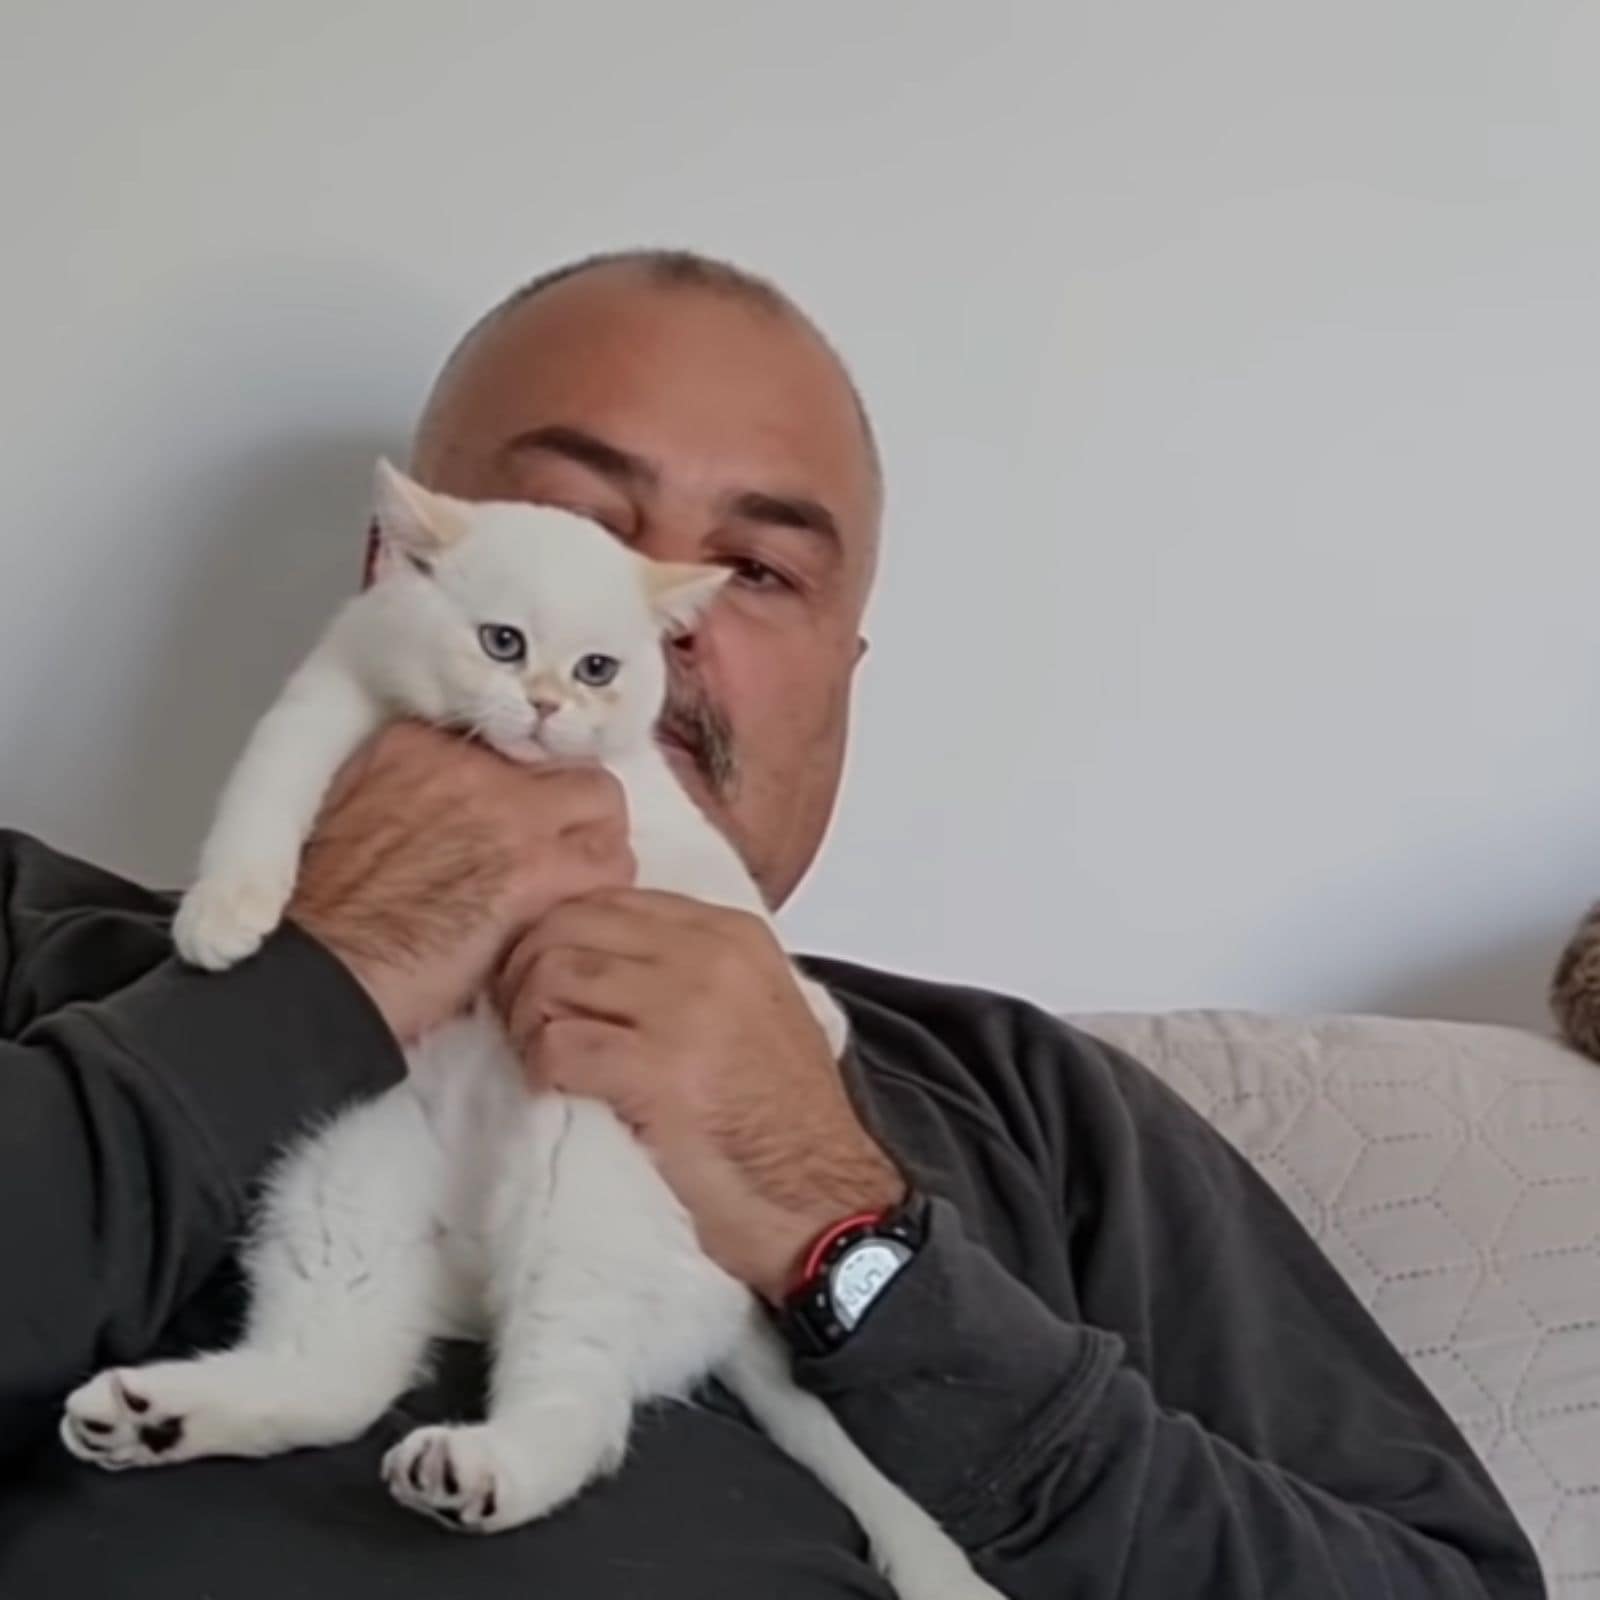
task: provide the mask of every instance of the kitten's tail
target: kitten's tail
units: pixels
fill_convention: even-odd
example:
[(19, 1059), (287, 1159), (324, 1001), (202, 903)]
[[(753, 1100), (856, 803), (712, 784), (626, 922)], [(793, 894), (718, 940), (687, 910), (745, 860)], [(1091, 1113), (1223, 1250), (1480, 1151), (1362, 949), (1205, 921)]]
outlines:
[(890, 1481), (864, 1455), (824, 1403), (796, 1386), (776, 1334), (754, 1317), (718, 1373), (771, 1438), (794, 1459), (810, 1470), (854, 1515), (870, 1543), (876, 1565), (903, 1600), (1005, 1600), (999, 1592), (976, 1575), (967, 1556), (932, 1517)]

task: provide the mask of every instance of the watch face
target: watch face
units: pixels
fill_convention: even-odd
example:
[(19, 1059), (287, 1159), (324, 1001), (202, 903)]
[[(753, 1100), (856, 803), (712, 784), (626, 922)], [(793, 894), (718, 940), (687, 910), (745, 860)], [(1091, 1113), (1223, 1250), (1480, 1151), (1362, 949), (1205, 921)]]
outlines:
[(873, 1302), (910, 1257), (910, 1249), (900, 1241), (875, 1238), (862, 1241), (850, 1249), (834, 1266), (829, 1277), (829, 1294), (835, 1316), (845, 1330), (853, 1329)]

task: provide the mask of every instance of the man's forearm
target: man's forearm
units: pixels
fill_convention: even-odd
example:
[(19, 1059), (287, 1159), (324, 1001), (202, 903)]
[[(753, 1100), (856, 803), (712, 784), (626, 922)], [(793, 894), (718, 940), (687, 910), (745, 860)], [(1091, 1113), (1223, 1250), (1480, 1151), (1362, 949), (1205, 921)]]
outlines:
[[(398, 1082), (404, 1065), (390, 1035), (353, 980), (302, 933), (286, 929), (253, 961), (220, 978), (193, 973), (165, 956), (165, 931), (157, 920), (82, 908), (72, 913), (71, 937), (27, 938), (17, 931), (53, 925), (11, 905), (0, 963), (13, 1003), (0, 1047), (0, 1274), (10, 1287), (0, 1303), (0, 1449), (21, 1447), (46, 1424), (60, 1395), (97, 1365), (137, 1358), (147, 1351), (169, 1319), (236, 1243), (251, 1183), (282, 1143), (309, 1120), (350, 1098)], [(66, 986), (75, 996), (44, 1011), (34, 1001)], [(91, 999), (94, 967), (117, 974)], [(58, 984), (49, 966), (70, 959), (76, 970)], [(36, 884), (49, 862), (42, 855), (29, 863)]]
[[(1322, 1600), (1337, 1594), (1356, 1600), (1483, 1600), (1540, 1596), (1543, 1588), (1513, 1521), (1467, 1463), (1410, 1441), (1329, 1439), (1332, 1452), (1358, 1445), (1372, 1452), (1369, 1493), (1335, 1493), (1276, 1463), (1252, 1457), (1190, 1417), (1164, 1410), (1113, 1334), (1060, 1319), (983, 1248), (966, 1238), (954, 1210), (936, 1202), (927, 1243), (916, 1263), (899, 1277), (843, 1352), (798, 1362), (800, 1380), (824, 1397), (879, 1466), (942, 1522), (991, 1581), (1016, 1600), (1056, 1600), (1074, 1593), (1146, 1593), (1176, 1600)], [(1352, 1463), (1329, 1462), (1331, 1483)]]

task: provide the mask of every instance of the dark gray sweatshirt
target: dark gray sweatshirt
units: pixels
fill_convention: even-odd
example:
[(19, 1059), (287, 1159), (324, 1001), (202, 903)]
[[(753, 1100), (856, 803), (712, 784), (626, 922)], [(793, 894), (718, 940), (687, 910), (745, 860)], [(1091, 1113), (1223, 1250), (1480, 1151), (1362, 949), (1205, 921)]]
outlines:
[[(1458, 1433), (1285, 1208), (1201, 1118), (1134, 1062), (1018, 1001), (817, 961), (854, 1023), (851, 1083), (867, 1121), (933, 1200), (930, 1239), (838, 1354), (796, 1361), (798, 1379), (828, 1401), (862, 1448), (948, 1527), (990, 1581), (1015, 1600), (1470, 1600), (1544, 1593), (1527, 1540)], [(451, 1535), (390, 1503), (377, 1480), (380, 1453), (419, 1421), (455, 1418), (479, 1405), (481, 1363), (471, 1346), (446, 1347), (435, 1375), (358, 1443), (259, 1463), (207, 1462), (111, 1477), (71, 1460), (53, 1437), (61, 1396), (96, 1368), (227, 1340), (242, 1298), (231, 1261), (262, 1166), (307, 1121), (400, 1081), (404, 1065), (381, 1021), (338, 962), (291, 928), (246, 966), (218, 978), (189, 973), (169, 958), (166, 899), (20, 837), (0, 834), (0, 1595), (9, 1600), (377, 1600), (643, 1600), (885, 1600), (849, 1515), (751, 1426), (723, 1391), (642, 1415), (622, 1473), (541, 1524), (479, 1541)]]

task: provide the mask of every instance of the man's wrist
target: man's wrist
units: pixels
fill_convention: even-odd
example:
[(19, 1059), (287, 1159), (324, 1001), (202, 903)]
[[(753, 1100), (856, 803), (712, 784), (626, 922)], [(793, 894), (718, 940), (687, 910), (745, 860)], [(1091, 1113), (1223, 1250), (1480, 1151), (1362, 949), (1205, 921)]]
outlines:
[(418, 1022), (406, 1000), (404, 984), (397, 982), (393, 969), (353, 948), (313, 913), (292, 905), (288, 918), (300, 932), (322, 949), (360, 989), (399, 1043), (407, 1044), (419, 1030)]
[[(924, 1229), (913, 1261), (901, 1271), (851, 1336), (833, 1348), (808, 1347), (785, 1332), (798, 1386), (820, 1398), (885, 1475), (920, 1505), (937, 1508), (947, 1530), (964, 1548), (975, 1549), (1005, 1536), (995, 1524), (1016, 1513), (1017, 1479), (1001, 1486), (994, 1464), (1005, 1462), (1020, 1476), (1037, 1469), (1041, 1457), (1028, 1444), (1060, 1443), (1060, 1417), (1078, 1417), (1121, 1362), (1121, 1339), (1077, 1320), (1074, 1312), (1049, 1306), (980, 1239), (970, 1236), (954, 1203), (943, 1197), (923, 1197), (919, 1203)], [(940, 1448), (940, 1420), (958, 1393), (961, 1399), (961, 1449)]]
[(779, 1314), (780, 1326), (796, 1351), (813, 1355), (829, 1355), (851, 1341), (862, 1322), (920, 1252), (926, 1233), (926, 1206), (913, 1192), (897, 1205), (848, 1218), (826, 1231), (815, 1244), (798, 1279), (786, 1297)]
[(765, 1301), (775, 1309), (782, 1307), (805, 1277), (810, 1260), (827, 1236), (849, 1221), (886, 1215), (906, 1203), (910, 1192), (906, 1179), (881, 1152), (880, 1163), (848, 1188), (830, 1189), (831, 1205), (807, 1211), (786, 1234), (785, 1246), (775, 1254), (773, 1271), (755, 1288)]

